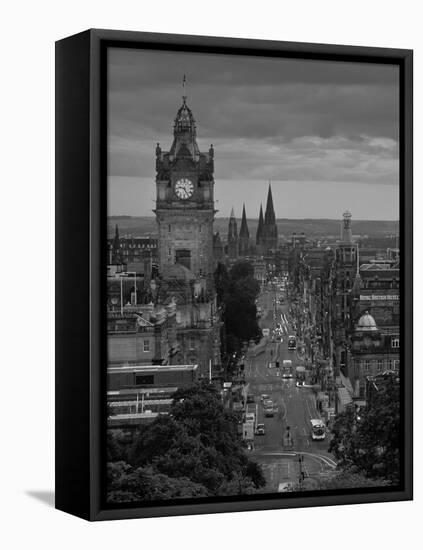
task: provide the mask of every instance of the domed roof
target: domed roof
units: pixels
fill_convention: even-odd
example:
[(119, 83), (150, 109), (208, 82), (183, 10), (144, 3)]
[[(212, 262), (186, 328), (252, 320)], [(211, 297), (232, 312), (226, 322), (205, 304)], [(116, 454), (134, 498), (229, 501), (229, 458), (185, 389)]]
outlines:
[(378, 329), (375, 321), (373, 317), (366, 311), (360, 318), (358, 322), (356, 327), (356, 331), (377, 331)]

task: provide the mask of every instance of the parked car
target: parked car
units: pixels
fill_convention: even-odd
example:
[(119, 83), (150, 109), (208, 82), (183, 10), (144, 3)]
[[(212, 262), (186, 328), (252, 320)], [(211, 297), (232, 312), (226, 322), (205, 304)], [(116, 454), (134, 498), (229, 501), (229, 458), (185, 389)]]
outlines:
[(270, 396), (267, 394), (262, 394), (261, 397), (261, 401), (263, 402), (270, 399)]

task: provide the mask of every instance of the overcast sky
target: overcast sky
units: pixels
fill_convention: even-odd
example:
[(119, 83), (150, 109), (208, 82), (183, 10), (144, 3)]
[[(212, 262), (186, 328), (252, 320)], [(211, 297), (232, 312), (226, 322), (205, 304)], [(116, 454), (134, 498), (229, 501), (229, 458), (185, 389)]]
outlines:
[(399, 97), (398, 68), (388, 65), (328, 62), (167, 52), (113, 48), (109, 50), (109, 214), (152, 215), (155, 195), (155, 146), (158, 141), (165, 152), (172, 144), (173, 121), (181, 102), (183, 74), (187, 79), (187, 102), (193, 112), (197, 125), (197, 140), (201, 151), (207, 151), (212, 142), (215, 150), (215, 196), (220, 216), (228, 216), (232, 205), (239, 217), (244, 200), (248, 217), (257, 217), (260, 203), (265, 203), (268, 181), (271, 180), (277, 218), (340, 218), (348, 208), (356, 219), (398, 219), (399, 200), (398, 105)]

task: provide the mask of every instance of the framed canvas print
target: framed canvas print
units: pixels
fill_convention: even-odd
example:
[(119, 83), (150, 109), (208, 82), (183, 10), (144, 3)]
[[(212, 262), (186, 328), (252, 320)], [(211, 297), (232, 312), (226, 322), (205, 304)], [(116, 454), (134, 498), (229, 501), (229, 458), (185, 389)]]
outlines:
[(92, 30), (56, 42), (56, 310), (56, 508), (90, 520), (97, 520), (403, 500), (412, 499), (412, 51), (402, 50)]

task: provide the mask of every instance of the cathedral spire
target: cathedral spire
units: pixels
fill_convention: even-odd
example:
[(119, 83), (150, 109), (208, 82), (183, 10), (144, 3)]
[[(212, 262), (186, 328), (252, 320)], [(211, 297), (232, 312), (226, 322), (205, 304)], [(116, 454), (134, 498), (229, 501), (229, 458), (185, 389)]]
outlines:
[(359, 252), (359, 246), (357, 242), (356, 249), (356, 273), (353, 284), (352, 291), (351, 291), (353, 295), (358, 296), (360, 292), (361, 284), (362, 282), (360, 274)]
[(269, 183), (267, 201), (265, 215), (264, 222), (269, 225), (275, 223), (275, 215), (273, 203), (272, 191), (270, 181)]
[(228, 255), (230, 259), (236, 259), (238, 256), (238, 237), (237, 224), (233, 207), (232, 207), (229, 221), (228, 230), (228, 240), (227, 238), (228, 246)]
[(244, 236), (248, 238), (249, 238), (249, 233), (246, 216), (245, 204), (243, 204), (242, 218), (241, 223), (240, 232), (239, 236), (241, 237)]
[(239, 255), (249, 255), (250, 244), (249, 237), (250, 239), (247, 221), (245, 208), (245, 204), (243, 204), (242, 218), (239, 236)]
[(261, 203), (260, 207), (258, 225), (256, 235), (256, 245), (261, 245), (262, 240), (263, 236), (263, 227), (264, 223), (263, 212), (262, 204)]
[(267, 254), (271, 250), (275, 250), (277, 247), (278, 237), (275, 212), (274, 209), (272, 191), (270, 182), (269, 180), (269, 185), (268, 192), (265, 215), (264, 215), (263, 238), (264, 250)]

